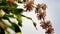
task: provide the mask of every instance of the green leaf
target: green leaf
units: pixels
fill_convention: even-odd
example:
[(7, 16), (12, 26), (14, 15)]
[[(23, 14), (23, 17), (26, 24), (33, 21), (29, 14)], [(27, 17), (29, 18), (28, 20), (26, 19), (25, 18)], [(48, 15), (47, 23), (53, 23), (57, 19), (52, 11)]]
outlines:
[(6, 16), (3, 18), (7, 20), (12, 24), (12, 28), (13, 27), (15, 32), (21, 32), (21, 31), (18, 25), (10, 21), (8, 16)]
[(16, 34), (23, 34), (21, 32), (17, 32)]
[(7, 31), (5, 31), (5, 34), (11, 34)]
[(34, 21), (33, 24), (36, 29), (37, 30), (36, 24), (37, 25)]
[(1, 8), (0, 10), (0, 18), (4, 16), (5, 14), (5, 13)]
[(5, 13), (9, 14), (13, 11), (10, 9), (4, 8), (2, 9), (6, 12)]
[(13, 30), (14, 30), (14, 27), (11, 25), (7, 24), (1, 19), (0, 21), (5, 25)]
[(9, 15), (3, 15), (5, 16), (2, 18), (9, 17), (15, 18), (13, 17), (15, 16), (11, 15), (7, 14)]
[(26, 16), (21, 14), (21, 16), (22, 16), (28, 19), (32, 20), (33, 24), (37, 31), (37, 29), (36, 25), (37, 25), (32, 19), (32, 18)]
[(8, 3), (5, 2), (0, 2), (0, 6), (4, 6)]
[(0, 5), (1, 10), (2, 9), (7, 13), (9, 13), (15, 11), (17, 8), (18, 10), (17, 5), (18, 4), (14, 4), (10, 5), (5, 2), (1, 2)]
[(33, 19), (24, 15), (20, 14), (21, 16), (31, 20)]
[(19, 24), (22, 28), (22, 16), (20, 15), (14, 14), (14, 16), (18, 21), (18, 26)]
[(21, 32), (21, 31), (18, 25), (14, 23), (11, 24), (14, 26), (15, 30), (15, 32)]
[(21, 14), (23, 11), (23, 9), (22, 9), (16, 8), (18, 9), (14, 9), (13, 12), (15, 14)]

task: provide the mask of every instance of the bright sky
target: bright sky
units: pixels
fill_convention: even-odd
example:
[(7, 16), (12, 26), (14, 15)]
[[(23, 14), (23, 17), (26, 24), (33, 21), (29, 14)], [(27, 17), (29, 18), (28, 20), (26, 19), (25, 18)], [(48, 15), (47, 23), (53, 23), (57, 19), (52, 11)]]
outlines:
[[(60, 10), (60, 0), (36, 0), (35, 2), (36, 4), (40, 3), (44, 3), (47, 4), (48, 7), (46, 11), (47, 11), (47, 15), (46, 18), (47, 20), (51, 20), (53, 26), (55, 30), (55, 33), (53, 34), (60, 34), (60, 26), (59, 28), (60, 24), (59, 21), (60, 23), (60, 18), (59, 20), (60, 16), (59, 14), (60, 14), (59, 10), (60, 12), (59, 8)], [(34, 13), (34, 9), (33, 11), (28, 13), (29, 12), (23, 14), (26, 15), (33, 18), (33, 19), (38, 25), (37, 24), (38, 31), (35, 29), (32, 23), (32, 21), (27, 19), (23, 17), (23, 25), (22, 30), (22, 34), (44, 34), (45, 30), (44, 30), (40, 27), (39, 26), (39, 22), (36, 17)]]

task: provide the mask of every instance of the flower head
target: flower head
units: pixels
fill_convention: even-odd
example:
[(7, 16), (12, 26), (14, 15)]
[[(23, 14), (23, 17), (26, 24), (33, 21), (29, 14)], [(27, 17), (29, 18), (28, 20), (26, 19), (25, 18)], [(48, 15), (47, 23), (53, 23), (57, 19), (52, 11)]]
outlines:
[(42, 20), (41, 25), (43, 29), (45, 29), (51, 27), (52, 27), (52, 25), (50, 21), (47, 21), (43, 22)]
[(26, 2), (25, 8), (27, 8), (25, 9), (31, 11), (32, 10), (34, 6), (32, 5), (34, 4), (33, 1), (30, 1)]
[(38, 18), (41, 19), (45, 18), (46, 14), (45, 10), (44, 12), (42, 12), (38, 13)]
[(46, 32), (46, 33), (51, 34), (55, 33), (54, 32), (54, 28), (50, 27), (49, 26)]
[(45, 10), (46, 10), (47, 6), (46, 4), (42, 4), (42, 9)]
[(41, 4), (36, 5), (37, 7), (36, 6), (36, 11), (34, 12), (38, 13), (41, 12)]
[(41, 4), (38, 4), (36, 8), (38, 9), (42, 7)]
[(52, 27), (51, 21), (48, 21), (46, 22), (48, 27)]
[(8, 0), (9, 5), (10, 4), (14, 3), (15, 0)]
[(44, 29), (48, 28), (47, 27), (46, 23), (45, 22), (41, 22), (41, 25), (40, 26)]

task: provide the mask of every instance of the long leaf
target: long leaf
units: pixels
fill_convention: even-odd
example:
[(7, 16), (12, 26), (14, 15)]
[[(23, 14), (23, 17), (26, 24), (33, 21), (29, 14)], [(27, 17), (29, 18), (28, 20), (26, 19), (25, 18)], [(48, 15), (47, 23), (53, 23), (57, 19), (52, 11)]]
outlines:
[(18, 25), (14, 23), (9, 20), (9, 17), (5, 16), (4, 19), (8, 20), (12, 25), (14, 28), (15, 32), (21, 32), (21, 31)]
[(26, 16), (21, 14), (21, 16), (22, 16), (28, 19), (32, 20), (33, 24), (37, 31), (37, 29), (36, 25), (37, 25), (32, 19), (32, 18)]
[(13, 31), (14, 29), (15, 28), (11, 25), (7, 24), (1, 19), (0, 21), (3, 22), (1, 23), (7, 26), (8, 29), (8, 27), (12, 29)]
[(14, 13), (14, 17), (18, 20), (18, 24), (22, 27), (22, 19), (21, 15), (15, 14)]

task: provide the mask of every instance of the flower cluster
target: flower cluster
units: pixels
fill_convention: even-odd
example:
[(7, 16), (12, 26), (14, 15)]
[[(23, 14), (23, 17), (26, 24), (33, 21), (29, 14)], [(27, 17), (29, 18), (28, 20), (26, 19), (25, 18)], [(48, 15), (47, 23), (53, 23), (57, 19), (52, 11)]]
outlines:
[(24, 8), (26, 8), (26, 12), (27, 10), (31, 11), (32, 10), (34, 6), (33, 7), (34, 2), (32, 1), (27, 1)]
[(8, 0), (9, 5), (10, 4), (14, 3), (15, 0)]
[(38, 4), (36, 8), (36, 11), (35, 11), (37, 14), (38, 19), (41, 20), (41, 24), (40, 22), (41, 25), (40, 26), (47, 31), (44, 33), (49, 34), (53, 34), (54, 32), (54, 28), (52, 26), (51, 21), (47, 21), (45, 20), (46, 12), (47, 5), (42, 3), (43, 4)]
[(47, 31), (45, 32), (49, 34), (55, 33), (54, 32), (54, 27), (53, 29), (52, 25), (50, 21), (45, 21), (47, 22), (41, 22), (41, 25), (40, 26)]
[(41, 12), (37, 14), (39, 20), (40, 19), (41, 21), (41, 19), (45, 20), (44, 19), (46, 15), (46, 12), (44, 11), (45, 12)]
[(50, 21), (43, 22), (42, 20), (41, 25), (43, 29), (45, 29), (49, 27), (52, 27), (52, 25)]
[(50, 27), (49, 26), (45, 33), (48, 34), (53, 34), (54, 32), (54, 28)]
[(41, 19), (39, 20), (43, 19), (43, 21), (46, 15), (46, 11), (45, 11), (47, 7), (46, 4), (38, 4), (36, 8), (36, 11), (35, 12), (37, 13), (38, 19)]
[(51, 21), (47, 21), (45, 20), (46, 12), (47, 5), (43, 3), (41, 4), (36, 5), (36, 8), (34, 5), (34, 1), (30, 0), (31, 1), (26, 2), (25, 7), (27, 11), (28, 9), (30, 12), (33, 8), (34, 6), (36, 9), (35, 14), (36, 12), (38, 19), (42, 22), (40, 23), (41, 25), (40, 26), (44, 29), (47, 31), (44, 33), (49, 34), (53, 34), (54, 32), (54, 28), (52, 26)]

